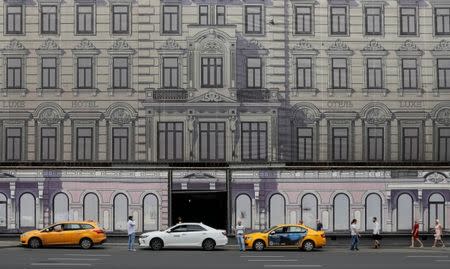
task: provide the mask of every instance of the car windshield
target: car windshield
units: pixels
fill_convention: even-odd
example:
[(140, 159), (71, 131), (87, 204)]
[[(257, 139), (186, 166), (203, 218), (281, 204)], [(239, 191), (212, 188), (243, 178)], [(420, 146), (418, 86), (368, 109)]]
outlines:
[(273, 230), (279, 226), (273, 226), (270, 228), (265, 230), (264, 229), (262, 233), (267, 233), (271, 231), (272, 230)]

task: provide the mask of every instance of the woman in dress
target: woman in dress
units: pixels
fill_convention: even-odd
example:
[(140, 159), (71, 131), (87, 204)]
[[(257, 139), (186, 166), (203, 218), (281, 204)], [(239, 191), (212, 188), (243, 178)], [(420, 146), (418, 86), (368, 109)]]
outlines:
[(436, 219), (435, 224), (435, 232), (434, 236), (435, 238), (434, 243), (432, 247), (436, 247), (438, 242), (440, 242), (442, 246), (442, 248), (445, 248), (445, 245), (442, 239), (443, 228), (438, 219)]
[(414, 223), (412, 231), (411, 244), (410, 248), (414, 248), (414, 245), (415, 241), (419, 242), (421, 248), (423, 247), (423, 243), (420, 241), (419, 236), (419, 224), (417, 220)]

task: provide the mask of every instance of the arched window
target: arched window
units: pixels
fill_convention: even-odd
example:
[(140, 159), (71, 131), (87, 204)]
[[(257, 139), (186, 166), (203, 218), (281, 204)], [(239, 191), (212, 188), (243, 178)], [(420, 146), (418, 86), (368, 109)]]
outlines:
[(114, 216), (114, 228), (112, 228), (116, 231), (123, 231), (127, 230), (128, 212), (128, 199), (124, 194), (120, 193), (115, 196), (114, 199), (113, 218)]
[(84, 220), (92, 220), (98, 222), (99, 220), (99, 200), (96, 194), (92, 193), (89, 193), (85, 195), (83, 203), (83, 216)]
[(36, 224), (36, 219), (35, 196), (30, 193), (25, 193), (20, 197), (19, 220), (19, 226), (22, 228), (35, 228)]
[(159, 228), (159, 202), (157, 197), (153, 194), (148, 194), (144, 197), (143, 202), (143, 227), (144, 231), (151, 231), (158, 230)]
[(442, 226), (445, 228), (445, 200), (444, 198), (441, 194), (437, 193), (433, 193), (429, 198), (429, 230), (434, 229), (435, 221), (437, 219), (439, 219)]
[(307, 194), (302, 197), (301, 204), (301, 218), (306, 226), (314, 228), (316, 227), (316, 221), (318, 218), (318, 204), (316, 196), (312, 194)]
[(59, 193), (54, 196), (53, 203), (53, 221), (54, 223), (62, 221), (68, 221), (69, 219), (69, 200), (66, 194), (63, 193)]
[(345, 194), (339, 194), (335, 196), (334, 201), (334, 230), (336, 231), (343, 230), (347, 230), (349, 229), (350, 217), (350, 202), (348, 196)]
[(0, 229), (3, 228), (7, 228), (7, 196), (2, 193), (0, 193)]
[(243, 226), (247, 228), (252, 228), (252, 211), (251, 198), (246, 194), (241, 194), (236, 197), (235, 213), (236, 225), (238, 221), (241, 221)]
[(269, 226), (273, 226), (285, 223), (285, 201), (284, 197), (280, 194), (275, 194), (271, 196), (269, 203)]
[(397, 230), (411, 230), (413, 221), (413, 201), (412, 197), (408, 194), (404, 193), (399, 196), (397, 200)]
[(382, 201), (381, 197), (377, 194), (376, 193), (372, 193), (367, 196), (365, 202), (365, 224), (366, 230), (373, 230), (373, 220), (372, 222), (373, 217), (376, 217), (381, 227), (382, 219)]

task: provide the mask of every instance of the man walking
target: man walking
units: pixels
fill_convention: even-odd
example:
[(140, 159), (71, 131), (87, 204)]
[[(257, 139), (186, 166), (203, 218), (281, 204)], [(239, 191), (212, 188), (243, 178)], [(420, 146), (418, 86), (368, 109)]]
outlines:
[(129, 216), (128, 219), (127, 225), (128, 237), (128, 251), (136, 251), (136, 249), (134, 247), (135, 238), (136, 228), (136, 223), (133, 219), (133, 216)]
[(358, 246), (360, 234), (359, 234), (357, 226), (357, 220), (355, 219), (353, 219), (350, 226), (351, 230), (351, 246), (350, 250), (352, 251), (357, 250), (355, 251), (359, 251)]
[(322, 231), (323, 227), (323, 225), (319, 219), (317, 219), (316, 222), (316, 230), (318, 231)]
[(380, 224), (375, 216), (374, 218), (373, 216), (373, 232), (374, 248), (376, 249), (381, 247), (379, 240), (381, 240), (380, 230), (381, 230)]
[(236, 227), (235, 228), (236, 236), (240, 251), (244, 251), (246, 250), (245, 246), (245, 242), (244, 237), (245, 227), (243, 226), (241, 221), (238, 221), (238, 223)]

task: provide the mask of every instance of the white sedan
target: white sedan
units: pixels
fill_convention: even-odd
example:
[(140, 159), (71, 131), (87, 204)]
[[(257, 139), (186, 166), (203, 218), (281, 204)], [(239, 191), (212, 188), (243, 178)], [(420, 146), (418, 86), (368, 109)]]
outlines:
[(148, 232), (141, 235), (139, 239), (139, 243), (141, 247), (149, 247), (154, 250), (159, 250), (165, 247), (201, 247), (205, 250), (212, 250), (217, 246), (225, 246), (228, 242), (225, 230), (217, 230), (201, 223), (180, 223), (164, 231), (160, 231)]

